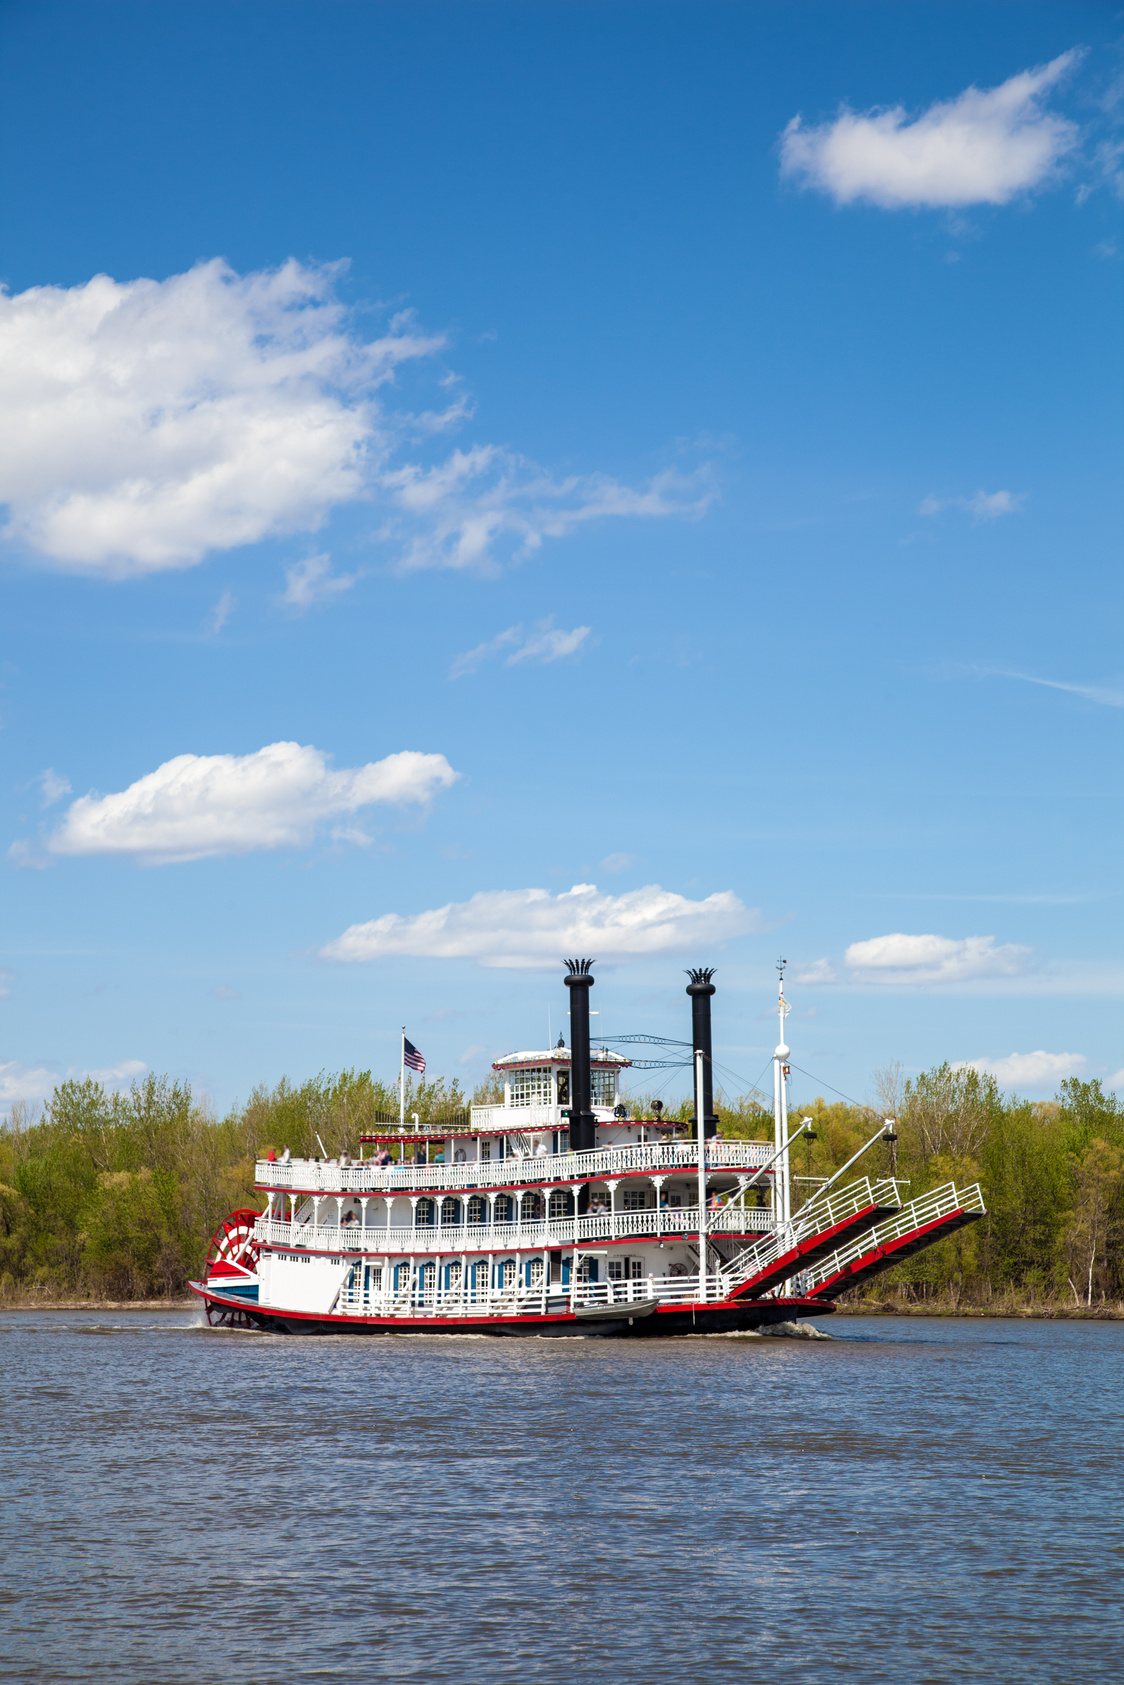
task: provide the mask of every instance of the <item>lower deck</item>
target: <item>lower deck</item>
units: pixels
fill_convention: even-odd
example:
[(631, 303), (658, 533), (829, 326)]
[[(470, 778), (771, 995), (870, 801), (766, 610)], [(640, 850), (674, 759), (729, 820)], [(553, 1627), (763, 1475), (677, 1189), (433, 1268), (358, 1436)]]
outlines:
[(620, 1335), (648, 1337), (697, 1334), (749, 1332), (768, 1324), (833, 1314), (834, 1302), (803, 1297), (777, 1297), (746, 1302), (699, 1298), (697, 1277), (694, 1298), (659, 1303), (633, 1296), (617, 1297), (608, 1287), (588, 1298), (545, 1298), (537, 1304), (497, 1301), (485, 1307), (467, 1302), (459, 1306), (407, 1302), (387, 1312), (360, 1312), (342, 1309), (327, 1314), (260, 1305), (240, 1294), (218, 1292), (201, 1283), (190, 1283), (191, 1289), (205, 1302), (212, 1325), (226, 1325), (294, 1335), (439, 1334), (552, 1337), (582, 1337)]

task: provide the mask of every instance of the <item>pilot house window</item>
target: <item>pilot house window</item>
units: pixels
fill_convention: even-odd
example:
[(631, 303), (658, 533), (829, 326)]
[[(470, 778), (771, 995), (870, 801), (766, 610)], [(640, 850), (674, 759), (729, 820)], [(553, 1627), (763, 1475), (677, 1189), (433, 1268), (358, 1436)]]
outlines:
[(513, 1070), (510, 1074), (510, 1093), (512, 1106), (551, 1105), (553, 1101), (551, 1068), (547, 1066)]
[(592, 1103), (596, 1106), (612, 1107), (614, 1103), (615, 1085), (615, 1070), (592, 1069), (591, 1073)]

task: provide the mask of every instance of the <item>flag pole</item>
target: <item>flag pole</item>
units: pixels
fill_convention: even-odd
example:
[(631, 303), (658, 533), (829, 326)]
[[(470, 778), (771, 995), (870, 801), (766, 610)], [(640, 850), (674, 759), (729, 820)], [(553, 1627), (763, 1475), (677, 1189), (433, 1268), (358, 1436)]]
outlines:
[(400, 1063), (400, 1131), (404, 1133), (405, 1112), (405, 1027), (403, 1024), (401, 1034)]

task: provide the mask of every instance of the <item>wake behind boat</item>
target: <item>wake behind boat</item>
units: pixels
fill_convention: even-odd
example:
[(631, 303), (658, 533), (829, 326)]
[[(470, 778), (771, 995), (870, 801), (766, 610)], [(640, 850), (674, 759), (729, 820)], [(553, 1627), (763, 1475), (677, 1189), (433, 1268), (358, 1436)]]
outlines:
[(360, 1159), (295, 1159), (286, 1151), (257, 1163), (255, 1182), (266, 1209), (234, 1211), (214, 1237), (202, 1280), (188, 1285), (204, 1302), (210, 1323), (293, 1333), (476, 1333), (502, 1335), (654, 1335), (736, 1331), (832, 1313), (838, 1295), (985, 1214), (978, 1185), (961, 1191), (951, 1183), (904, 1204), (896, 1180), (841, 1179), (877, 1141), (896, 1139), (889, 1121), (795, 1213), (792, 1208), (791, 1146), (808, 1135), (807, 1123), (789, 1133), (783, 971), (778, 996), (779, 1037), (774, 1056), (774, 1142), (722, 1139), (713, 1109), (710, 968), (690, 971), (695, 1114), (689, 1125), (632, 1115), (619, 1090), (629, 1057), (589, 1043), (591, 960), (566, 961), (572, 1045), (509, 1054), (493, 1064), (504, 1080), (503, 1103), (472, 1106), (466, 1120), (429, 1130), (399, 1128), (361, 1136)]

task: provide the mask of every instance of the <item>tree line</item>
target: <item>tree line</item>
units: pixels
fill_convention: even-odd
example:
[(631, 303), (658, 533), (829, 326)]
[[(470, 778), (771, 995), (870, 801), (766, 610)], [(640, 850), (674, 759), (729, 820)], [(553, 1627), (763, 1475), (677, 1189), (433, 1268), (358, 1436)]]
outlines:
[[(125, 1300), (177, 1295), (201, 1271), (212, 1234), (232, 1208), (260, 1205), (253, 1188), (255, 1158), (288, 1145), (295, 1156), (357, 1155), (359, 1136), (398, 1116), (398, 1088), (365, 1072), (348, 1071), (254, 1090), (247, 1102), (218, 1117), (183, 1084), (152, 1074), (126, 1093), (109, 1092), (92, 1080), (61, 1083), (40, 1113), (17, 1107), (0, 1131), (0, 1297), (108, 1297)], [(943, 1065), (905, 1082), (896, 1066), (875, 1074), (873, 1107), (824, 1100), (790, 1106), (790, 1118), (812, 1117), (816, 1138), (792, 1149), (797, 1203), (868, 1139), (882, 1117), (896, 1117), (896, 1147), (876, 1143), (854, 1173), (887, 1176), (895, 1166), (905, 1197), (915, 1197), (943, 1182), (982, 1183), (988, 1216), (875, 1280), (870, 1295), (998, 1308), (1010, 1305), (1097, 1305), (1124, 1299), (1124, 1107), (1096, 1081), (1066, 1080), (1053, 1102), (1037, 1103), (1001, 1094), (992, 1076)], [(406, 1108), (424, 1127), (464, 1120), (467, 1105), (503, 1097), (494, 1079), (467, 1096), (456, 1082), (409, 1082)], [(723, 1135), (771, 1140), (773, 1120), (760, 1095), (752, 1094), (717, 1100)], [(632, 1116), (653, 1115), (648, 1096), (628, 1101)], [(694, 1108), (686, 1101), (662, 1114), (686, 1122)]]

